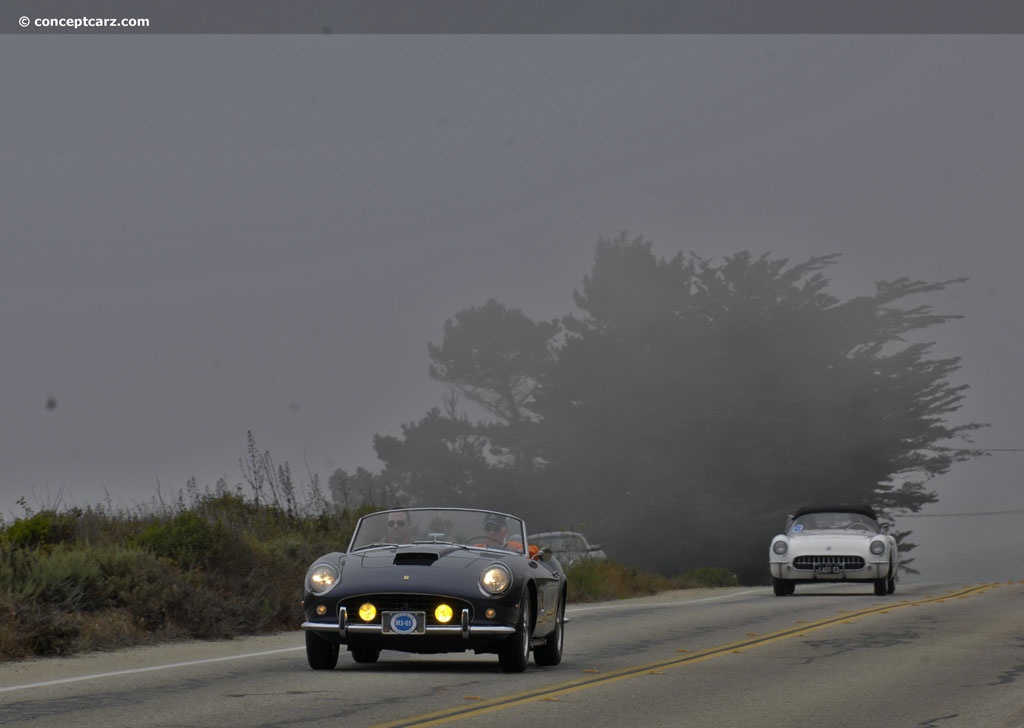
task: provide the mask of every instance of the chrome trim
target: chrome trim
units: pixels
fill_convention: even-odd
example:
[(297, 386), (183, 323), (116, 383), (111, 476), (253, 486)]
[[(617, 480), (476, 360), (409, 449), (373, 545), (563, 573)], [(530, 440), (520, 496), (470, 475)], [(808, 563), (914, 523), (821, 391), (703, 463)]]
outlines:
[(345, 633), (347, 629), (347, 608), (343, 606), (339, 606), (339, 633)]
[[(452, 625), (450, 626), (426, 626), (425, 635), (460, 635), (466, 638), (470, 636), (512, 634), (516, 631), (513, 626), (500, 625), (488, 626)], [(301, 629), (309, 631), (335, 632), (373, 634), (383, 634), (381, 625), (349, 623), (344, 631), (339, 620), (338, 624), (322, 622), (302, 622)], [(411, 635), (411, 640), (420, 635)]]
[(462, 635), (464, 639), (469, 637), (470, 633), (469, 612), (468, 608), (463, 608), (461, 615), (461, 629)]

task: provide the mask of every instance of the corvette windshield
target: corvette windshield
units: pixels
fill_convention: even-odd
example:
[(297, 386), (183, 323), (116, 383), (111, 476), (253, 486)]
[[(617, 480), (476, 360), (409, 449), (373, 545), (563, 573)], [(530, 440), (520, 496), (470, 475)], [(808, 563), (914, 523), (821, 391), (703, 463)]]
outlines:
[(857, 513), (835, 512), (823, 512), (802, 515), (795, 520), (791, 527), (791, 531), (796, 532), (815, 530), (854, 530), (869, 531), (877, 533), (880, 529), (876, 521), (865, 515)]
[(350, 542), (349, 551), (379, 545), (427, 543), (447, 543), (525, 553), (525, 529), (522, 520), (504, 513), (474, 509), (413, 508), (374, 513), (361, 518)]

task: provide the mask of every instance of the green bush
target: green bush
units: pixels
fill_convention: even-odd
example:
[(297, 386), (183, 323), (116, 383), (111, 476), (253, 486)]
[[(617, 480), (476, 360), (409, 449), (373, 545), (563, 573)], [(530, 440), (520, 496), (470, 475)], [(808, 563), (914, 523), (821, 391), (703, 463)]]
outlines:
[(173, 561), (185, 570), (207, 565), (210, 560), (217, 536), (214, 527), (205, 519), (190, 511), (179, 514), (167, 522), (158, 521), (149, 525), (135, 541), (138, 545), (155, 555)]
[(22, 519), (17, 519), (0, 534), (0, 543), (18, 548), (37, 548), (70, 542), (74, 540), (77, 511), (58, 513), (50, 509)]
[(69, 611), (89, 611), (106, 607), (107, 593), (101, 569), (90, 550), (79, 550), (66, 546), (58, 546), (48, 553), (37, 555), (33, 570), (23, 575), (14, 592), (15, 596), (21, 601), (55, 605)]

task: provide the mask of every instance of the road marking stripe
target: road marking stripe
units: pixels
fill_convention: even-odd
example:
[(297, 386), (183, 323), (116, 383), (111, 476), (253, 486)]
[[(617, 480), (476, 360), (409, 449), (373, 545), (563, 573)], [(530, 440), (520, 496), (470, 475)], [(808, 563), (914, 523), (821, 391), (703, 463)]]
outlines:
[(78, 682), (110, 677), (191, 666), (277, 654), (305, 649), (304, 646), (284, 648), (260, 652), (212, 658), (155, 666), (127, 669), (68, 678), (51, 680), (42, 682), (4, 687), (0, 687), (0, 693), (35, 688)]
[(657, 674), (661, 671), (709, 659), (726, 654), (739, 653), (741, 649), (768, 644), (795, 636), (804, 636), (806, 633), (874, 614), (886, 613), (897, 608), (940, 602), (949, 598), (979, 593), (1000, 584), (994, 583), (975, 586), (938, 597), (932, 596), (912, 602), (907, 601), (877, 606), (852, 613), (844, 611), (838, 616), (803, 624), (758, 637), (706, 649), (670, 659), (617, 670), (591, 677), (491, 699), (472, 706), (461, 706), (377, 725), (373, 728), (406, 728), (441, 725), (447, 722), (473, 717), (539, 700), (555, 700), (567, 694), (642, 675)]

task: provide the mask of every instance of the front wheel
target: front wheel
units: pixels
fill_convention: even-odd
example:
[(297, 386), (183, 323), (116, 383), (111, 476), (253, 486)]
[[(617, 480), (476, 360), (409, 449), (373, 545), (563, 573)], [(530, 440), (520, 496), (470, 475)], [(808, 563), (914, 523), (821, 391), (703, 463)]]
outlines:
[(530, 629), (531, 617), (529, 592), (525, 591), (521, 599), (521, 606), (515, 632), (500, 645), (498, 653), (499, 665), (503, 672), (524, 672), (527, 666), (530, 648)]
[(795, 591), (795, 584), (793, 580), (789, 580), (772, 577), (772, 583), (774, 594), (777, 596), (785, 596), (792, 595)]
[(896, 579), (896, 571), (894, 565), (890, 564), (890, 569), (889, 576), (887, 580), (887, 593), (892, 595), (895, 591)]
[(565, 595), (561, 598), (555, 621), (555, 627), (542, 646), (534, 648), (534, 662), (540, 666), (556, 666), (561, 662), (563, 650), (564, 638), (565, 606)]
[(879, 579), (875, 579), (873, 583), (874, 583), (874, 591), (875, 595), (880, 596), (885, 596), (888, 592), (888, 578), (883, 578)]
[(307, 661), (310, 667), (315, 670), (332, 670), (336, 667), (339, 657), (340, 645), (322, 638), (308, 630), (305, 634)]

